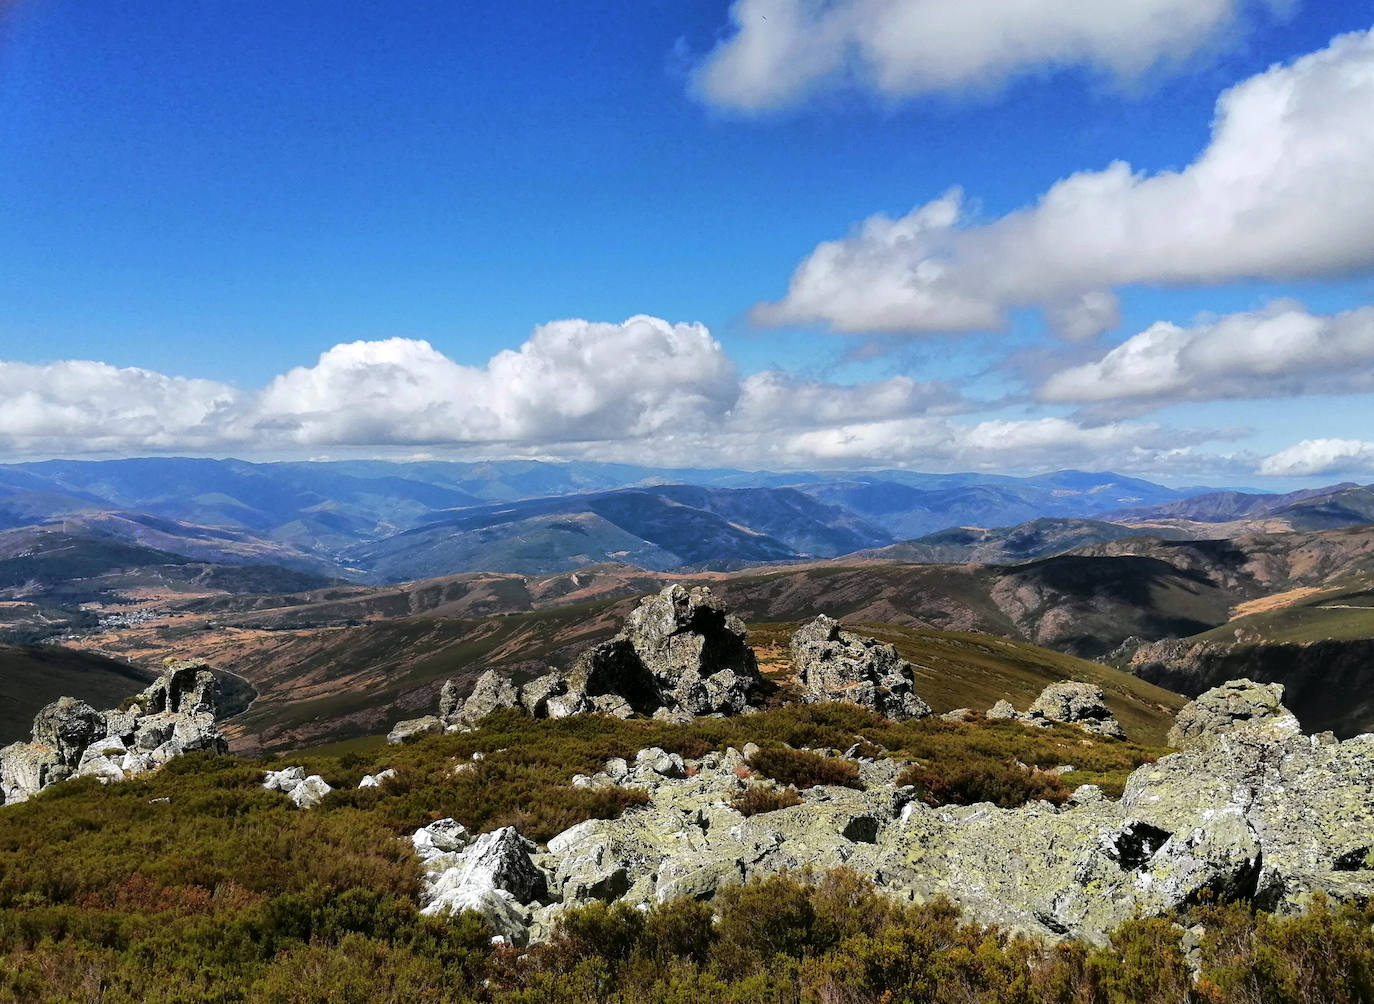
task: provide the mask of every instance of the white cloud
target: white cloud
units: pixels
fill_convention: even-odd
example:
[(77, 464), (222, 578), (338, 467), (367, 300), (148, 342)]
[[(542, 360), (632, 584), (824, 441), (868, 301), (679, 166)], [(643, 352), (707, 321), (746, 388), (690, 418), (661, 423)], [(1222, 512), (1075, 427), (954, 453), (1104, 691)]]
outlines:
[(798, 267), (781, 302), (756, 306), (754, 320), (767, 325), (822, 323), (838, 331), (924, 332), (998, 328), (1008, 307), (1046, 305), (1069, 336), (1082, 337), (1113, 319), (1112, 305), (1103, 292), (1131, 283), (1207, 285), (1243, 278), (1289, 279), (1339, 276), (1374, 266), (1374, 185), (1374, 130), (1367, 126), (1374, 103), (1374, 31), (1338, 36), (1327, 48), (1249, 79), (1221, 94), (1210, 145), (1183, 171), (1140, 174), (1123, 162), (1060, 180), (1035, 205), (984, 224), (973, 223), (957, 189), (897, 220), (875, 215), (849, 237), (820, 244)]
[(1122, 422), (1090, 427), (1062, 418), (985, 421), (969, 425), (938, 418), (920, 418), (846, 425), (796, 434), (787, 440), (784, 449), (799, 459), (808, 458), (811, 462), (890, 463), (926, 470), (994, 469), (1037, 470), (1084, 466), (1129, 470), (1163, 467), (1162, 458), (1187, 443), (1209, 438), (1149, 424)]
[(296, 368), (274, 380), (263, 393), (258, 420), (300, 443), (472, 443), (522, 441), (549, 442), (647, 436), (676, 424), (719, 415), (734, 405), (740, 390), (734, 364), (702, 325), (671, 323), (642, 315), (617, 324), (569, 320), (542, 325), (519, 350), (500, 352), (481, 368), (458, 365), (426, 342), (403, 339), (341, 344), (324, 353), (313, 367)]
[(235, 439), (234, 424), (243, 395), (230, 386), (212, 381), (176, 378), (140, 368), (119, 368), (96, 361), (65, 361), (39, 365), (0, 361), (0, 446), (18, 454), (89, 453), (162, 450), (183, 447), (213, 447)]
[(236, 453), (262, 457), (425, 455), (469, 459), (486, 456), (611, 460), (663, 466), (735, 466), (783, 469), (881, 464), (933, 470), (976, 469), (1026, 470), (1095, 465), (1142, 471), (1181, 446), (1210, 437), (1124, 421), (1095, 427), (1060, 418), (1008, 421), (956, 420), (972, 406), (945, 383), (902, 376), (852, 385), (834, 384), (770, 370), (741, 378), (732, 359), (704, 327), (639, 316), (620, 324), (562, 321), (540, 326), (518, 350), (500, 352), (482, 366), (461, 366), (424, 341), (398, 339), (340, 344), (323, 353), (312, 366), (293, 368), (254, 393), (217, 383), (81, 361), (38, 366), (0, 362), (0, 452), (18, 456), (167, 453)]
[(69, 361), (42, 366), (0, 362), (0, 448), (14, 456), (242, 449), (316, 454), (318, 448), (484, 448), (575, 454), (588, 449), (621, 450), (631, 443), (696, 451), (698, 460), (714, 460), (711, 438), (735, 436), (756, 444), (765, 436), (839, 423), (958, 411), (964, 403), (946, 383), (901, 377), (850, 385), (804, 380), (776, 370), (741, 377), (723, 346), (700, 324), (676, 324), (642, 315), (618, 324), (568, 320), (541, 325), (519, 349), (500, 352), (480, 367), (459, 365), (427, 342), (400, 338), (339, 344), (321, 354), (314, 364), (291, 369), (254, 394), (206, 380), (187, 380), (138, 369), (118, 369), (99, 362)]
[(760, 430), (830, 425), (835, 423), (891, 418), (916, 414), (938, 414), (960, 410), (965, 406), (956, 392), (947, 384), (937, 381), (919, 382), (908, 377), (895, 377), (887, 380), (847, 386), (800, 380), (780, 371), (765, 371), (749, 377), (742, 382), (740, 399), (727, 417), (728, 427), (744, 430)]
[(1039, 400), (1054, 403), (1136, 402), (1148, 408), (1181, 401), (1272, 398), (1314, 394), (1347, 393), (1374, 390), (1374, 306), (1331, 315), (1312, 315), (1293, 302), (1280, 302), (1260, 311), (1234, 314), (1188, 328), (1161, 321), (1124, 341), (1098, 360), (1053, 374), (1038, 389)]
[(1259, 466), (1259, 474), (1280, 476), (1310, 476), (1345, 472), (1354, 473), (1374, 473), (1374, 442), (1349, 439), (1320, 438), (1303, 441), (1264, 459)]
[(737, 0), (730, 9), (732, 31), (699, 66), (693, 83), (701, 97), (718, 106), (752, 112), (793, 105), (821, 88), (837, 84), (864, 87), (888, 98), (968, 88), (984, 90), (1041, 67), (1082, 66), (1128, 83), (1187, 59), (1235, 25), (1247, 3), (1241, 0), (1030, 0), (792, 0)]

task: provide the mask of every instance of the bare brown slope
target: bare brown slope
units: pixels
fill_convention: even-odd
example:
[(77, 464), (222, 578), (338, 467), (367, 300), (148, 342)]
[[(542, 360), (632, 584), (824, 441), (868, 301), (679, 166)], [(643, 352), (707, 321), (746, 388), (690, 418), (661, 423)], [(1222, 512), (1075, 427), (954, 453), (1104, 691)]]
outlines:
[(1090, 658), (1105, 654), (1129, 636), (1150, 640), (1194, 635), (1228, 622), (1236, 604), (1291, 588), (1293, 582), (1332, 582), (1364, 566), (1374, 548), (1374, 530), (1246, 537), (1228, 542), (1123, 541), (1015, 566), (859, 564), (836, 561), (745, 572), (679, 576), (609, 565), (543, 577), (474, 573), (380, 589), (334, 588), (283, 597), (214, 597), (189, 601), (147, 624), (83, 638), (79, 642), (153, 664), (167, 654), (203, 656), (248, 678), (262, 693), (252, 710), (230, 724), (237, 746), (292, 745), (338, 735), (375, 732), (431, 706), (443, 678), (471, 678), (491, 664), (530, 675), (569, 658), (584, 644), (612, 633), (638, 597), (667, 581), (708, 582), (750, 623), (803, 621), (822, 611), (848, 620), (905, 629), (991, 635)]

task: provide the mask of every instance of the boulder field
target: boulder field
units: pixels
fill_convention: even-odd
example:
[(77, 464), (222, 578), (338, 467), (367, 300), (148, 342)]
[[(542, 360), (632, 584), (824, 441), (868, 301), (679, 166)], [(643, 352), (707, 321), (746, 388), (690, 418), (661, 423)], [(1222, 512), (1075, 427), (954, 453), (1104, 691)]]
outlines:
[(1204, 897), (1252, 899), (1267, 910), (1297, 910), (1316, 892), (1341, 900), (1374, 896), (1374, 735), (1342, 741), (1302, 734), (1272, 688), (1237, 680), (1201, 697), (1180, 716), (1180, 721), (1208, 720), (1206, 735), (1183, 737), (1185, 749), (1136, 770), (1116, 802), (1086, 784), (1061, 808), (1042, 802), (1004, 811), (989, 804), (932, 808), (919, 800), (915, 789), (895, 784), (904, 764), (891, 759), (857, 759), (861, 788), (818, 786), (799, 793), (801, 803), (745, 817), (730, 803), (750, 786), (770, 784), (751, 778), (744, 752), (732, 749), (690, 761), (654, 748), (641, 751), (633, 763), (617, 759), (578, 784), (639, 786), (651, 800), (611, 820), (587, 820), (550, 839), (542, 851), (509, 827), (473, 838), (451, 819), (428, 824), (411, 837), (426, 871), (425, 910), (476, 909), (512, 944), (545, 938), (561, 910), (599, 900), (639, 906), (683, 896), (706, 899), (723, 886), (785, 871), (847, 868), (868, 877), (887, 895), (915, 902), (946, 895), (974, 919), (1049, 938), (1073, 937), (1099, 943), (1120, 923), (1136, 915), (1158, 915)]

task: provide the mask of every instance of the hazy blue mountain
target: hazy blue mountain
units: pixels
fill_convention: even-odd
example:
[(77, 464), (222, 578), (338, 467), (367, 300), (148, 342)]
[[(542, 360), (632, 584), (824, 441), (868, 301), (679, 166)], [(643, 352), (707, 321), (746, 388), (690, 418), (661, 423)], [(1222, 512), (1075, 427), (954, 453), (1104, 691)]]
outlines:
[[(252, 463), (233, 459), (143, 458), (111, 461), (52, 461), (0, 466), (0, 529), (80, 518), (82, 526), (107, 537), (201, 560), (213, 560), (217, 547), (260, 561), (353, 577), (392, 579), (479, 569), (536, 573), (610, 560), (651, 568), (722, 567), (840, 555), (960, 527), (1009, 527), (1039, 519), (1086, 519), (1114, 510), (1181, 503), (1180, 491), (1110, 473), (1063, 471), (1030, 477), (974, 473), (936, 474), (896, 470), (869, 472), (755, 472), (724, 468), (690, 471), (623, 464), (527, 461), (449, 462), (356, 461)], [(1311, 511), (1311, 521), (1346, 519), (1341, 513)]]
[[(1060, 554), (1082, 547), (1142, 535), (1142, 531), (1125, 525), (1098, 520), (1066, 518), (1040, 518), (1014, 526), (988, 529), (964, 527), (951, 528), (913, 540), (900, 542), (886, 547), (857, 552), (855, 558), (908, 563), (953, 563), (1012, 564)], [(1180, 531), (1151, 531), (1151, 538), (1184, 536)]]
[(1280, 494), (1253, 494), (1233, 490), (1205, 493), (1163, 504), (1123, 509), (1105, 514), (1105, 518), (1115, 521), (1163, 519), (1180, 519), (1201, 522), (1229, 522), (1238, 520), (1285, 519), (1297, 530), (1313, 530), (1337, 528), (1374, 522), (1374, 485), (1363, 487), (1348, 482), (1335, 485)]
[(668, 485), (474, 507), (455, 511), (424, 526), (346, 551), (347, 560), (383, 579), (394, 580), (482, 568), (537, 573), (563, 570), (606, 561), (617, 561), (657, 570), (689, 566), (733, 567), (814, 557), (829, 557), (892, 540), (884, 531), (842, 509), (825, 505), (795, 489), (721, 489), (696, 486)]
[(1122, 508), (1123, 504), (1174, 502), (1181, 497), (1176, 491), (1156, 484), (1109, 473), (1066, 471), (1029, 478), (969, 474), (949, 475), (914, 475), (907, 472), (888, 471), (806, 486), (801, 489), (821, 501), (843, 507), (877, 523), (898, 539), (922, 537), (951, 527), (1007, 527), (1044, 517), (1079, 518), (1095, 516)]

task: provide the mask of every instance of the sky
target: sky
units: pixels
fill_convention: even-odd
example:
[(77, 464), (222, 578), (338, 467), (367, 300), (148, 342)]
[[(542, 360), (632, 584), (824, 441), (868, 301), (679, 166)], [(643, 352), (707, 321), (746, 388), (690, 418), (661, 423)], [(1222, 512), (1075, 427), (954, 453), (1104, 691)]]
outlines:
[(1285, 487), (1374, 478), (1374, 4), (1323, 0), (659, 0), (359, 2), (0, 0), (0, 459), (189, 455), (283, 458), (550, 458), (777, 470), (879, 467), (1023, 474), (1070, 467), (1125, 472), (1169, 483)]

